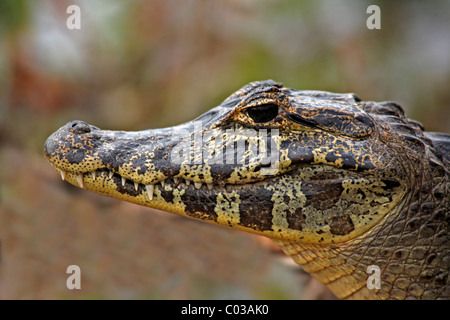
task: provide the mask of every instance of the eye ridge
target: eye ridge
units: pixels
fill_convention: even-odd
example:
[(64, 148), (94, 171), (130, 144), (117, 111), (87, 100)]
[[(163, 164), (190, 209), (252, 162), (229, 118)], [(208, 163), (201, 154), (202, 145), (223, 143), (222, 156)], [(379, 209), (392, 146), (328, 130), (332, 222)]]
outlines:
[(268, 122), (274, 119), (278, 114), (279, 113), (279, 109), (278, 105), (274, 104), (263, 104), (265, 105), (261, 105), (253, 107), (247, 109), (247, 115), (256, 123), (263, 123)]

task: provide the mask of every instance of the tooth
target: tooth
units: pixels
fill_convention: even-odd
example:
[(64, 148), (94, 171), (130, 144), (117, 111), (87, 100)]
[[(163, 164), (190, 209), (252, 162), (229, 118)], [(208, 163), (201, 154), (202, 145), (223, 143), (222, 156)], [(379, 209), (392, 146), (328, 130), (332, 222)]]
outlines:
[(121, 177), (122, 186), (125, 186), (126, 180), (124, 177)]
[(199, 183), (195, 182), (194, 184), (196, 189), (200, 189), (202, 185), (202, 183)]
[(138, 190), (139, 184), (136, 182), (134, 182), (134, 186), (136, 191)]
[(109, 178), (111, 179), (112, 178), (114, 173), (111, 171), (109, 173)]
[(187, 179), (185, 179), (186, 185), (190, 185), (191, 181)]
[(213, 188), (213, 184), (211, 183), (207, 183), (207, 186), (209, 190), (212, 190)]
[(84, 174), (78, 174), (77, 176), (77, 180), (80, 187), (83, 188), (84, 188), (83, 175)]
[(160, 182), (162, 187), (166, 186), (165, 185), (165, 180), (163, 180)]
[(96, 178), (96, 171), (94, 171), (90, 174), (92, 174), (92, 177), (95, 182)]
[(60, 179), (65, 180), (66, 175), (66, 171), (62, 170), (60, 171), (61, 177), (62, 178)]
[(173, 177), (174, 182), (177, 183), (178, 183), (178, 178), (177, 177)]
[(153, 198), (154, 185), (150, 184), (146, 185), (146, 188), (149, 199), (152, 200)]

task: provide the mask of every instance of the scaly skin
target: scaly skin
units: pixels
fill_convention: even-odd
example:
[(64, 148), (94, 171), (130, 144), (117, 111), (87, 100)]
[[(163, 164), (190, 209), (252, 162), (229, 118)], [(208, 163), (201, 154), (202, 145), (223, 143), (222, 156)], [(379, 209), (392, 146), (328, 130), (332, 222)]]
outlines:
[[(262, 235), (270, 238), (308, 272), (330, 288), (339, 298), (356, 299), (448, 299), (450, 295), (449, 275), (450, 263), (448, 230), (449, 226), (449, 163), (450, 135), (424, 132), (420, 124), (406, 118), (400, 106), (391, 102), (378, 103), (363, 101), (354, 94), (337, 94), (320, 91), (296, 91), (269, 80), (248, 84), (233, 94), (220, 105), (195, 120), (175, 127), (136, 132), (104, 131), (80, 121), (70, 122), (49, 137), (45, 145), (44, 154), (65, 180), (77, 186), (105, 195), (201, 220)], [(380, 269), (380, 289), (368, 286), (373, 266)]]

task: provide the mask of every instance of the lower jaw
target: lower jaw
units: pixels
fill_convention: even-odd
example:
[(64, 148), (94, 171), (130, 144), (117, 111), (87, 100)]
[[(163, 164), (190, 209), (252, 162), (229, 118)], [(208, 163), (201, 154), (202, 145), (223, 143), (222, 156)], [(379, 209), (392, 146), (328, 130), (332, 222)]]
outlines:
[[(256, 206), (267, 207), (265, 203), (276, 201), (282, 204), (287, 193), (276, 193), (284, 187), (288, 189), (298, 187), (301, 180), (310, 177), (308, 170), (289, 173), (278, 176), (278, 182), (271, 178), (258, 182), (242, 185), (216, 185), (210, 186), (203, 184), (197, 184), (178, 178), (169, 178), (161, 182), (150, 185), (146, 185), (122, 178), (119, 174), (113, 173), (106, 169), (80, 174), (59, 170), (63, 179), (74, 185), (96, 193), (144, 206), (174, 213), (180, 215), (249, 232), (289, 241), (298, 242), (317, 243), (319, 235), (311, 228), (302, 230), (286, 229), (285, 222), (280, 220), (275, 221), (275, 211), (271, 219), (273, 226), (268, 229), (255, 229), (244, 222), (241, 213), (252, 212), (233, 203), (235, 198), (247, 207)], [(356, 234), (352, 234), (330, 240), (336, 243), (349, 239)], [(342, 176), (346, 173), (342, 170), (337, 170)], [(254, 213), (258, 215), (264, 214), (264, 211)], [(297, 201), (293, 192), (291, 198)], [(322, 244), (326, 244), (329, 240), (325, 240)], [(276, 192), (270, 194), (270, 189)], [(263, 219), (259, 221), (267, 220), (261, 215)], [(278, 189), (274, 188), (278, 183)], [(223, 200), (224, 204), (219, 202)]]

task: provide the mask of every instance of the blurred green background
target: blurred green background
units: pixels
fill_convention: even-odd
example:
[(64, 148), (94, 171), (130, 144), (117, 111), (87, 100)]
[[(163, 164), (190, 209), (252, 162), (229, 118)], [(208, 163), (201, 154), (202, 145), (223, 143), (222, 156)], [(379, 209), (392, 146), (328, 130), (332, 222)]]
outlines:
[[(139, 130), (174, 125), (190, 120), (220, 103), (231, 93), (250, 81), (272, 79), (292, 88), (356, 93), (365, 100), (393, 100), (401, 104), (409, 117), (422, 122), (429, 131), (450, 132), (450, 1), (369, 1), (347, 0), (294, 1), (258, 0), (186, 1), (164, 0), (141, 1), (95, 0), (84, 1), (2, 0), (0, 6), (0, 236), (1, 243), (0, 297), (6, 299), (69, 299), (88, 298), (111, 299), (274, 299), (325, 298), (331, 297), (306, 276), (291, 266), (257, 237), (103, 197), (75, 188), (62, 181), (42, 155), (43, 144), (51, 133), (69, 121), (79, 119), (104, 129), (119, 130)], [(72, 264), (80, 265), (82, 275), (82, 290), (69, 291), (66, 287), (66, 267)], [(70, 30), (66, 27), (67, 7), (76, 3), (81, 9), (81, 30)], [(370, 30), (366, 27), (367, 7), (376, 3), (381, 9), (381, 30)]]

